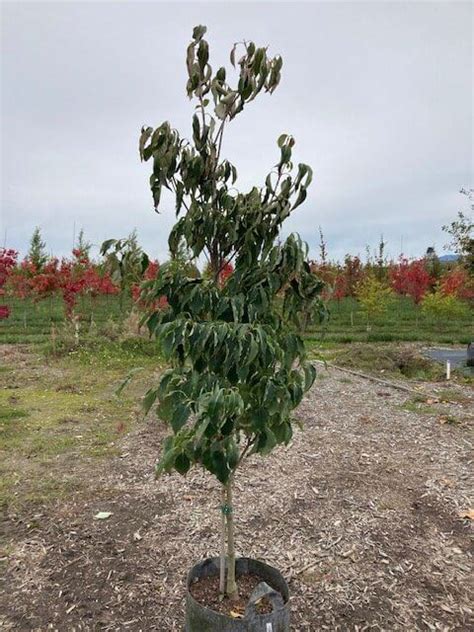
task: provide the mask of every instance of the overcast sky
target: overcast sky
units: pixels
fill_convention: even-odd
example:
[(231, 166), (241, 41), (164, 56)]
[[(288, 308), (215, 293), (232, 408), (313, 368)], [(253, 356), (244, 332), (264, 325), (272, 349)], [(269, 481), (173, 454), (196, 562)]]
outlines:
[(229, 125), (223, 153), (237, 166), (242, 189), (261, 182), (278, 157), (276, 138), (285, 131), (296, 137), (295, 159), (312, 165), (316, 176), (306, 202), (287, 223), (286, 233), (297, 229), (309, 243), (312, 256), (317, 255), (318, 225), (322, 225), (331, 258), (341, 258), (347, 252), (364, 254), (366, 243), (375, 248), (382, 232), (392, 256), (399, 255), (402, 241), (405, 254), (418, 257), (433, 243), (441, 255), (446, 239), (440, 228), (467, 205), (457, 190), (472, 183), (472, 4), (468, 2), (325, 2), (263, 3), (254, 2), (184, 3), (98, 2), (28, 3), (2, 2), (2, 209), (0, 242), (24, 252), (35, 225), (41, 226), (49, 250), (56, 255), (67, 255), (80, 226), (95, 245), (108, 238), (125, 236), (136, 226), (142, 246), (152, 256), (164, 259), (167, 254), (167, 235), (175, 217), (170, 203), (160, 216), (153, 212), (148, 185), (149, 165), (138, 162), (137, 135), (143, 123), (156, 126), (166, 119), (184, 135), (189, 135), (192, 106), (185, 96), (185, 52), (194, 24), (207, 24), (212, 67), (228, 63), (228, 52), (235, 40), (250, 39), (284, 57), (281, 84), (272, 96), (262, 95)]

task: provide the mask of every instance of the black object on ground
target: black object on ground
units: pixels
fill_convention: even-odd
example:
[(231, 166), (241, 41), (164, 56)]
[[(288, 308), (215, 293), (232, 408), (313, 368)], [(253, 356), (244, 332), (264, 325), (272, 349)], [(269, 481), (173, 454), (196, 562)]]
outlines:
[[(187, 582), (186, 607), (186, 623), (185, 632), (289, 632), (290, 628), (289, 622), (290, 614), (288, 601), (289, 597), (288, 585), (280, 573), (272, 567), (262, 562), (248, 558), (239, 558), (236, 562), (236, 575), (253, 574), (258, 575), (262, 581), (252, 593), (243, 618), (234, 618), (214, 611), (197, 602), (190, 592), (190, 586), (198, 579), (219, 574), (219, 558), (210, 558), (201, 562), (192, 568), (188, 575)], [(273, 605), (272, 613), (258, 615), (256, 602), (263, 596), (267, 597)]]

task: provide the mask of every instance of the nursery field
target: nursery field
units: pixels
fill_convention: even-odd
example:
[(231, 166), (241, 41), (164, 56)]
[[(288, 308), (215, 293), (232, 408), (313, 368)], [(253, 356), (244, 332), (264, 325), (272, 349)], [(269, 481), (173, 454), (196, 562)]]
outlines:
[[(0, 449), (2, 525), (1, 546), (0, 628), (7, 630), (182, 630), (184, 576), (191, 563), (218, 550), (218, 483), (199, 470), (183, 478), (175, 474), (154, 481), (153, 469), (165, 431), (152, 412), (145, 420), (138, 401), (160, 369), (155, 343), (132, 338), (118, 342), (99, 341), (63, 356), (46, 356), (39, 345), (0, 345)], [(316, 381), (297, 413), (305, 429), (297, 431), (290, 445), (276, 450), (264, 462), (255, 456), (243, 468), (236, 483), (237, 552), (267, 560), (281, 570), (290, 583), (293, 631), (429, 630), (471, 630), (473, 612), (470, 579), (472, 568), (470, 528), (473, 515), (471, 482), (474, 391), (468, 381), (457, 378), (451, 382), (410, 379), (386, 366), (383, 375), (403, 390), (346, 374), (333, 366), (321, 367)], [(327, 352), (334, 362), (349, 355), (356, 359), (361, 347), (347, 345)], [(130, 368), (143, 367), (119, 397), (115, 391)], [(399, 344), (375, 346), (386, 359), (406, 348)], [(96, 519), (98, 512), (111, 512), (107, 519)], [(412, 359), (417, 351), (410, 347), (405, 352)]]
[(474, 311), (468, 312), (466, 318), (454, 318), (438, 320), (425, 316), (417, 306), (407, 297), (397, 297), (385, 315), (375, 320), (368, 333), (365, 314), (356, 300), (347, 296), (340, 301), (329, 301), (329, 319), (326, 325), (310, 328), (307, 336), (338, 343), (366, 342), (415, 341), (444, 344), (467, 344), (474, 338)]
[[(0, 322), (0, 341), (8, 343), (48, 343), (51, 336), (51, 326), (58, 328), (65, 322), (64, 303), (59, 297), (51, 297), (44, 301), (36, 302), (30, 299), (21, 299), (9, 297), (2, 297), (2, 301), (11, 309), (9, 318)], [(78, 299), (75, 311), (81, 322), (82, 331), (89, 331), (92, 322), (92, 328), (103, 328), (108, 324), (118, 323), (124, 320), (129, 313), (132, 305), (131, 299), (128, 295), (121, 297), (107, 295), (94, 298), (82, 296)]]
[[(307, 337), (315, 342), (323, 341), (336, 343), (367, 342), (414, 341), (443, 344), (466, 344), (474, 338), (474, 312), (467, 312), (466, 318), (449, 318), (442, 321), (427, 317), (406, 297), (397, 297), (386, 314), (374, 322), (368, 333), (365, 314), (355, 299), (347, 297), (339, 301), (332, 301), (328, 304), (330, 317), (327, 322), (321, 325), (316, 323), (308, 328)], [(64, 321), (64, 308), (62, 300), (58, 298), (52, 298), (36, 303), (28, 299), (5, 298), (1, 299), (11, 308), (10, 318), (0, 321), (0, 342), (9, 343), (46, 343), (50, 340), (52, 323), (57, 329)], [(88, 332), (91, 325), (94, 332), (107, 333), (113, 325), (126, 319), (132, 306), (131, 297), (107, 295), (94, 298), (83, 296), (78, 299), (76, 311), (82, 322), (82, 331)]]

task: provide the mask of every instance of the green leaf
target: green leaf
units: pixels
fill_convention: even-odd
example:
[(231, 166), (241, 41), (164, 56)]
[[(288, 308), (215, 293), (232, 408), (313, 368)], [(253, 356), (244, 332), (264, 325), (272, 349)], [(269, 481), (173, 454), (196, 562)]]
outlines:
[(205, 418), (205, 419), (197, 424), (197, 430), (195, 434), (195, 438), (196, 444), (200, 444), (199, 443), (202, 439), (208, 427), (210, 422), (210, 418)]
[(185, 425), (188, 419), (190, 414), (190, 410), (188, 405), (180, 403), (177, 403), (174, 407), (171, 418), (170, 423), (172, 427), (175, 434)]
[(278, 139), (277, 143), (279, 148), (282, 148), (286, 141), (288, 137), (288, 135), (286, 134), (281, 134)]
[(141, 267), (142, 275), (144, 274), (150, 263), (148, 255), (146, 253), (142, 253), (141, 262)]
[(189, 471), (191, 463), (189, 459), (184, 453), (177, 455), (175, 459), (174, 466), (178, 473), (185, 475)]
[(214, 451), (212, 454), (212, 472), (218, 479), (221, 483), (225, 484), (229, 477), (230, 471), (225, 453), (222, 451)]
[(230, 54), (230, 61), (233, 67), (235, 68), (235, 55), (237, 44), (234, 44)]
[(313, 384), (315, 380), (316, 376), (316, 371), (315, 367), (311, 364), (307, 363), (304, 367), (304, 374), (305, 378), (304, 387), (304, 391), (307, 391)]
[(226, 448), (227, 456), (228, 466), (230, 470), (234, 470), (238, 463), (239, 459), (239, 452), (235, 442), (232, 437), (228, 443)]
[(280, 163), (281, 165), (286, 164), (290, 161), (292, 152), (291, 153), (291, 148), (287, 145), (283, 145), (281, 148), (281, 158)]
[(221, 101), (216, 105), (215, 110), (214, 109), (216, 115), (219, 119), (224, 120), (227, 114), (227, 108), (226, 104)]
[(194, 27), (192, 36), (194, 40), (198, 41), (202, 39), (207, 30), (207, 27), (203, 25), (199, 25), (195, 27)]
[(194, 114), (193, 117), (192, 121), (193, 135), (194, 141), (197, 145), (198, 144), (200, 140), (200, 123), (197, 114)]
[(285, 421), (285, 422), (273, 426), (272, 428), (275, 437), (278, 444), (283, 443), (288, 444), (292, 437), (292, 431), (291, 424)]
[(118, 241), (114, 239), (110, 239), (103, 242), (100, 249), (100, 256), (104, 256), (111, 247), (113, 245)]
[(306, 188), (301, 188), (299, 192), (296, 200), (292, 207), (292, 210), (296, 209), (298, 206), (304, 202), (307, 196), (307, 193)]
[(141, 371), (144, 370), (144, 367), (136, 367), (132, 369), (131, 369), (124, 380), (120, 383), (119, 387), (115, 390), (115, 396), (119, 396), (128, 385), (136, 374)]
[(199, 44), (197, 55), (200, 68), (204, 70), (209, 58), (209, 48), (207, 43), (205, 40), (201, 40)]
[(173, 437), (167, 437), (163, 444), (163, 448), (161, 457), (155, 469), (155, 473), (156, 477), (160, 476), (163, 472), (170, 471), (174, 464), (175, 457), (174, 442)]
[(140, 159), (143, 161), (145, 158), (144, 153), (145, 145), (148, 140), (151, 136), (153, 132), (153, 128), (149, 127), (142, 127), (141, 133), (139, 141), (139, 151)]
[(143, 404), (144, 414), (146, 415), (149, 411), (155, 402), (158, 396), (158, 388), (152, 388), (147, 391), (143, 400)]
[(270, 453), (273, 448), (277, 445), (277, 440), (272, 430), (268, 428), (262, 433), (259, 443), (258, 452), (264, 455)]

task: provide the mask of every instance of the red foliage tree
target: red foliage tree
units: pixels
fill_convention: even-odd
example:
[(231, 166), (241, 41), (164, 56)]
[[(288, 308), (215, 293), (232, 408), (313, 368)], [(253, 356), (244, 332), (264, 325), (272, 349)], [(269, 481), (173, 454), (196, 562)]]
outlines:
[[(316, 261), (310, 261), (309, 264), (312, 275), (313, 274), (325, 284), (324, 288), (321, 293), (321, 297), (324, 301), (328, 301), (333, 296), (332, 289), (335, 283), (337, 272), (335, 266), (324, 261), (320, 262)], [(323, 251), (323, 246), (320, 247)]]
[(159, 269), (159, 265), (158, 261), (150, 261), (146, 269), (141, 283), (134, 283), (131, 287), (131, 292), (134, 303), (137, 308), (141, 310), (152, 310), (163, 309), (168, 305), (166, 297), (160, 297), (158, 300), (152, 301), (147, 300), (146, 296), (143, 292), (142, 283), (146, 281), (152, 281), (156, 276)]
[(443, 275), (440, 281), (440, 288), (443, 295), (448, 296), (452, 295), (461, 300), (474, 300), (474, 278), (465, 267), (457, 266)]
[(119, 289), (112, 281), (110, 275), (106, 272), (101, 272), (98, 266), (97, 266), (90, 261), (88, 256), (75, 248), (72, 260), (63, 259), (58, 270), (58, 288), (61, 292), (65, 307), (67, 316), (71, 317), (79, 295), (89, 295), (94, 298), (100, 295), (108, 295), (118, 293)]
[(67, 317), (71, 317), (79, 295), (97, 296), (117, 293), (118, 289), (107, 272), (102, 271), (100, 267), (90, 261), (89, 256), (78, 249), (74, 249), (72, 259), (63, 258), (60, 262), (57, 258), (51, 258), (39, 269), (27, 258), (20, 263), (10, 275), (8, 283), (11, 291), (19, 298), (31, 298), (36, 302), (59, 293), (63, 299)]
[[(5, 292), (4, 287), (13, 269), (15, 268), (18, 254), (18, 252), (12, 249), (0, 248), (0, 296), (4, 295)], [(8, 318), (10, 311), (9, 307), (6, 305), (0, 305), (0, 320)]]
[(42, 300), (48, 297), (53, 296), (60, 286), (59, 280), (58, 261), (55, 257), (46, 262), (40, 271), (32, 274), (29, 278), (29, 282), (30, 294), (36, 302), (37, 301)]
[(30, 296), (32, 292), (34, 275), (36, 274), (36, 266), (28, 260), (25, 259), (11, 271), (8, 280), (8, 289), (16, 298), (24, 299)]
[(332, 297), (339, 302), (345, 297), (347, 296), (348, 287), (347, 284), (347, 278), (343, 273), (339, 273), (336, 277), (333, 286)]
[(410, 296), (417, 306), (419, 304), (431, 286), (432, 280), (426, 266), (426, 261), (422, 259), (410, 261), (407, 258), (401, 257), (398, 263), (391, 266), (389, 270), (389, 277), (391, 286), (394, 291), (401, 295)]
[(357, 288), (364, 277), (364, 268), (361, 259), (357, 256), (352, 256), (347, 254), (344, 259), (344, 264), (343, 273), (345, 278), (346, 296), (354, 297), (356, 296)]
[[(220, 269), (218, 275), (218, 281), (221, 286), (223, 286), (228, 278), (233, 274), (234, 268), (231, 262), (225, 262)], [(204, 277), (213, 277), (213, 271), (209, 262), (204, 269), (203, 274)]]

